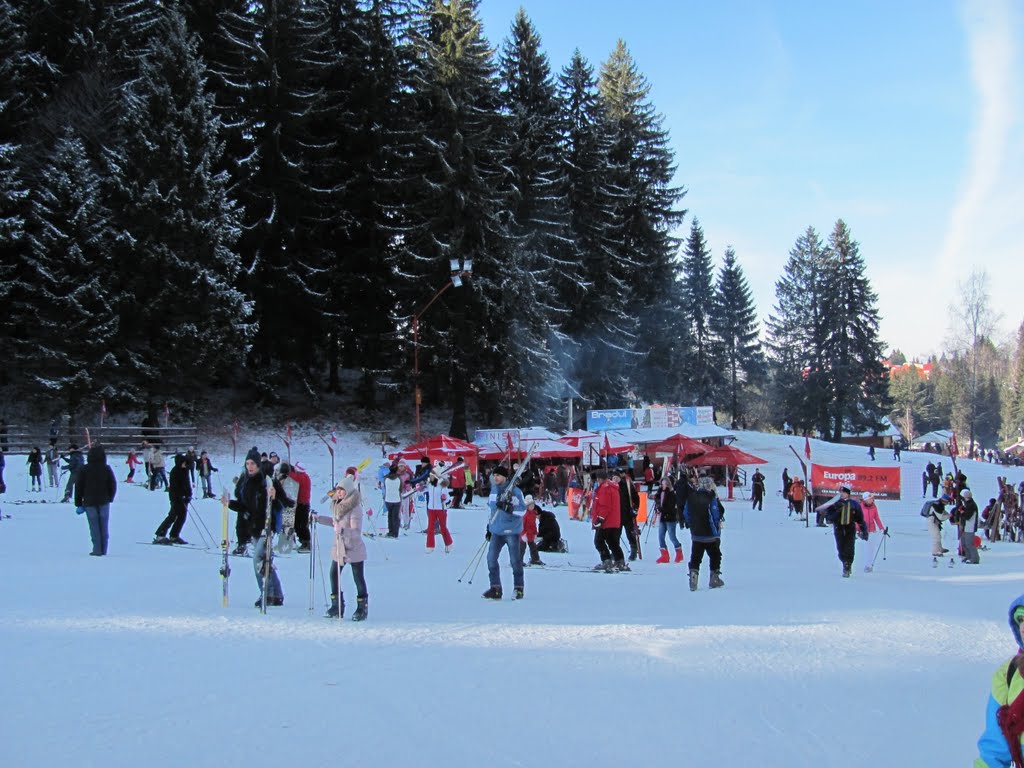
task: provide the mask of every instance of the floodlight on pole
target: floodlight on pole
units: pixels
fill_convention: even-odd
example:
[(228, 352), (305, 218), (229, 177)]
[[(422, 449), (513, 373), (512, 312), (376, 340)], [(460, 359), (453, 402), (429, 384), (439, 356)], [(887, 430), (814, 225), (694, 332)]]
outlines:
[(462, 287), (464, 278), (471, 277), (473, 261), (471, 257), (464, 260), (456, 258), (449, 258), (451, 276), (449, 280), (412, 318), (412, 324), (414, 340), (414, 396), (416, 427), (416, 442), (421, 441), (421, 412), (422, 396), (419, 373), (418, 350), (418, 331), (420, 318), (449, 287)]

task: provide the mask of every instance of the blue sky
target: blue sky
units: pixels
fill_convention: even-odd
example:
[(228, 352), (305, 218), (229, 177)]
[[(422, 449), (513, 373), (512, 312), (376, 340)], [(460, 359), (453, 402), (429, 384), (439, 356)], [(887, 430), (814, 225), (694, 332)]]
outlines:
[(699, 219), (718, 264), (726, 246), (733, 245), (751, 283), (762, 318), (772, 311), (775, 284), (796, 238), (810, 225), (825, 239), (839, 217), (845, 220), (858, 242), (880, 302), (882, 340), (913, 357), (944, 350), (957, 286), (974, 269), (985, 269), (1000, 334), (1009, 338), (1024, 319), (1021, 302), (1021, 238), (1024, 215), (1024, 135), (1020, 40), (1024, 40), (1024, 3), (1013, 0), (855, 0), (842, 4), (777, 0), (704, 3), (663, 0), (482, 0), (480, 9), (486, 36), (497, 47), (505, 38), (518, 7), (526, 8), (555, 70), (561, 70), (577, 47), (597, 70), (621, 37), (651, 85), (651, 100), (663, 116), (677, 160), (677, 181), (688, 189), (683, 205)]

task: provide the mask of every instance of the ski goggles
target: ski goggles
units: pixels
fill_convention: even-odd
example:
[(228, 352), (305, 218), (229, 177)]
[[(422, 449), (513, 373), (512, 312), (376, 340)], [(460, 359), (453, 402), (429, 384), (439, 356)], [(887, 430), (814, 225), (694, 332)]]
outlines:
[(1024, 624), (1024, 606), (1019, 606), (1014, 611), (1012, 619), (1018, 626)]

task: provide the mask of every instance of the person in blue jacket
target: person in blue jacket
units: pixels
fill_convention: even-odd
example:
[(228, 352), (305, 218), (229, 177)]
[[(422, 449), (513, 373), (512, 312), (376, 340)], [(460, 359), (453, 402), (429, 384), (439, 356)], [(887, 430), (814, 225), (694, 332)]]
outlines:
[(509, 470), (500, 466), (492, 472), (490, 495), (488, 499), (489, 516), (486, 538), (489, 542), (487, 560), (490, 588), (483, 594), (484, 598), (498, 600), (502, 599), (502, 589), (498, 560), (502, 547), (507, 546), (512, 566), (515, 595), (515, 599), (522, 599), (524, 595), (524, 573), (519, 538), (523, 530), (523, 518), (526, 508), (525, 499), (520, 489), (516, 487), (508, 488)]
[(1021, 738), (1024, 733), (1024, 683), (1022, 672), (1024, 665), (1024, 644), (1021, 637), (1021, 626), (1024, 622), (1024, 594), (1012, 601), (1008, 611), (1010, 628), (1017, 647), (1017, 654), (999, 667), (993, 675), (986, 711), (984, 732), (978, 740), (978, 757), (974, 763), (975, 768), (1008, 768), (1012, 765), (1024, 766)]

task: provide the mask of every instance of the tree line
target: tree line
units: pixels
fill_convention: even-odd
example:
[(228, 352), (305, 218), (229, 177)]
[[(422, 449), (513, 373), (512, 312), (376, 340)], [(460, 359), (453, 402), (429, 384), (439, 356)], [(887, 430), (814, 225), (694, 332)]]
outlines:
[[(887, 410), (875, 302), (856, 243), (841, 220), (825, 245), (811, 229), (798, 239), (778, 286), (778, 301), (763, 345), (755, 306), (737, 254), (728, 248), (717, 272), (697, 217), (683, 238), (685, 189), (676, 183), (676, 161), (647, 81), (622, 41), (596, 69), (577, 50), (563, 69), (553, 69), (530, 18), (520, 9), (500, 46), (491, 46), (480, 23), (477, 0), (40, 0), (31, 4), (0, 0), (0, 300), (3, 304), (0, 387), (72, 413), (101, 398), (113, 406), (155, 408), (209, 387), (250, 388), (264, 401), (297, 387), (311, 398), (341, 389), (343, 369), (361, 372), (356, 392), (366, 406), (412, 390), (413, 324), (417, 322), (419, 377), (426, 404), (451, 408), (451, 433), (465, 436), (470, 411), (481, 425), (554, 422), (571, 394), (596, 408), (655, 402), (712, 404), (729, 421), (753, 426), (775, 421), (778, 414), (832, 436), (873, 423)], [(454, 274), (460, 279), (423, 311)]]

